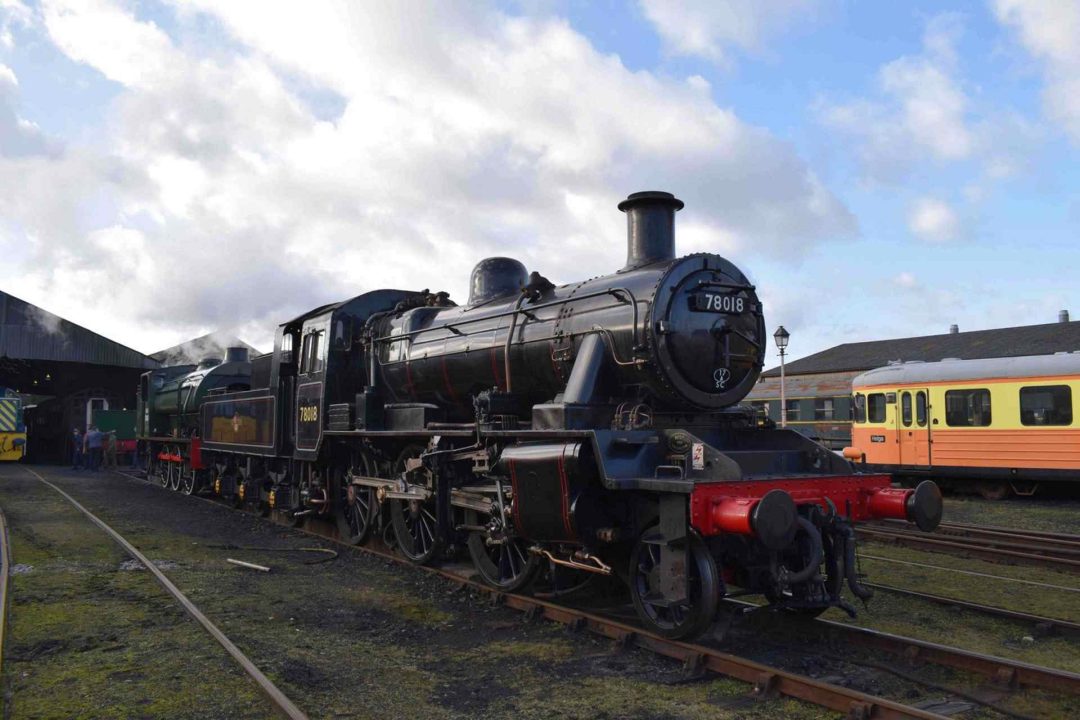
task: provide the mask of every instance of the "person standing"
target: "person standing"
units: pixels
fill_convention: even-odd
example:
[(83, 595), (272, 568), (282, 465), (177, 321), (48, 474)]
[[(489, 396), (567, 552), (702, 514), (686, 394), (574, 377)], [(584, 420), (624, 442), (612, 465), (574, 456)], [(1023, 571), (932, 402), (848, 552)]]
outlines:
[(84, 459), (84, 438), (78, 427), (74, 427), (71, 435), (72, 448), (71, 452), (72, 456), (72, 470), (78, 470), (82, 468)]
[(117, 445), (116, 432), (113, 430), (104, 435), (104, 446), (105, 468), (115, 470), (117, 466)]
[(95, 473), (101, 467), (103, 444), (104, 439), (103, 434), (97, 429), (96, 425), (91, 424), (86, 434), (86, 446), (89, 457), (89, 469)]

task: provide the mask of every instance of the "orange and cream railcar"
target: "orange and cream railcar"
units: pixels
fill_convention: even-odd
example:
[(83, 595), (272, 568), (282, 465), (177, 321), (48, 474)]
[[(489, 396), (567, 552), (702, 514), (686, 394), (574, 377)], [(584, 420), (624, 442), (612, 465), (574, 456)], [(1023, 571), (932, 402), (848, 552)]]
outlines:
[(851, 449), (846, 453), (853, 456), (864, 455), (866, 463), (876, 469), (909, 478), (935, 477), (959, 485), (973, 486), (986, 497), (1000, 498), (1010, 493), (1033, 494), (1041, 482), (1080, 480), (1080, 421), (1073, 412), (1073, 403), (1080, 400), (1080, 352), (1048, 355), (987, 359), (897, 363), (863, 373), (853, 378), (854, 418)]

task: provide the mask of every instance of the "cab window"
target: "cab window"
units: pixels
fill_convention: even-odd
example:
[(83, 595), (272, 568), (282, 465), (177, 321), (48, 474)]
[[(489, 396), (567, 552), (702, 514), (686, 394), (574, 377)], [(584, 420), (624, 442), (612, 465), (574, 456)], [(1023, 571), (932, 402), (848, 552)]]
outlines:
[(983, 427), (991, 425), (992, 417), (990, 392), (986, 389), (967, 389), (965, 390), (950, 390), (945, 393), (946, 418), (946, 424), (951, 427)]
[(861, 393), (857, 393), (854, 397), (854, 419), (856, 423), (866, 423), (866, 399), (865, 395)]
[(304, 336), (302, 343), (300, 362), (300, 371), (303, 373), (308, 373), (311, 362), (313, 343), (315, 335), (312, 332)]
[(873, 393), (868, 396), (867, 401), (867, 411), (868, 421), (872, 423), (883, 423), (886, 419), (886, 396), (882, 393)]
[(1021, 423), (1026, 426), (1051, 426), (1072, 425), (1072, 410), (1071, 387), (1064, 385), (1055, 386), (1042, 386), (1024, 387), (1020, 389), (1020, 415)]
[(313, 339), (312, 356), (311, 364), (308, 373), (316, 373), (320, 372), (324, 369), (325, 365), (327, 350), (327, 343), (324, 342), (325, 331), (318, 331), (311, 334)]
[(300, 370), (301, 373), (309, 374), (321, 372), (325, 366), (327, 348), (323, 340), (325, 330), (310, 332), (304, 336), (302, 347)]

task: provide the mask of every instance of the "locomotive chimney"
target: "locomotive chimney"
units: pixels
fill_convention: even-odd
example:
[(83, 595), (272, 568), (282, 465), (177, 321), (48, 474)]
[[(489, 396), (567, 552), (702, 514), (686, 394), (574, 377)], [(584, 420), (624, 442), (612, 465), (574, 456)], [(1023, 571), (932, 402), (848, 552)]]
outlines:
[(675, 257), (674, 238), (674, 213), (684, 207), (684, 203), (670, 193), (659, 191), (646, 191), (632, 194), (618, 205), (619, 209), (627, 214), (628, 226), (628, 250), (627, 263), (623, 270), (628, 270), (658, 261), (670, 260)]
[(952, 324), (949, 328), (949, 333), (952, 334), (957, 334), (959, 333), (959, 329), (957, 324)]
[(250, 356), (247, 347), (237, 346), (227, 348), (226, 353), (226, 362), (246, 362)]
[(1066, 309), (1062, 309), (1064, 310), (1059, 311), (1058, 320), (1059, 323), (1069, 323), (1070, 319), (1069, 311)]

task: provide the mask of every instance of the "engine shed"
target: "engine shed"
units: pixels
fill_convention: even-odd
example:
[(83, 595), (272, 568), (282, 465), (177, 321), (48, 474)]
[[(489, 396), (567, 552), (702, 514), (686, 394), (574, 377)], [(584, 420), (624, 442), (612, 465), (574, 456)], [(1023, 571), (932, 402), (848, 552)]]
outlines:
[(26, 461), (36, 463), (64, 462), (70, 451), (70, 436), (73, 426), (85, 431), (96, 410), (133, 410), (140, 374), (159, 365), (154, 359), (0, 290), (0, 385), (16, 392), (22, 397), (27, 434)]

